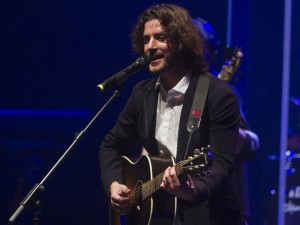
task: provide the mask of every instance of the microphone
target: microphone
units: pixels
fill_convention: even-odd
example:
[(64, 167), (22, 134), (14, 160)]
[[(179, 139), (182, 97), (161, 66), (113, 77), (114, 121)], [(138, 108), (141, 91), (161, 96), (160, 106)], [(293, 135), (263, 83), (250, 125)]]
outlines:
[(119, 85), (120, 84), (126, 80), (129, 76), (134, 74), (141, 70), (146, 68), (150, 63), (151, 60), (150, 59), (147, 55), (142, 55), (144, 56), (139, 57), (135, 62), (128, 66), (124, 69), (110, 77), (100, 84), (96, 86), (101, 90), (99, 91), (103, 91), (110, 88), (110, 87)]

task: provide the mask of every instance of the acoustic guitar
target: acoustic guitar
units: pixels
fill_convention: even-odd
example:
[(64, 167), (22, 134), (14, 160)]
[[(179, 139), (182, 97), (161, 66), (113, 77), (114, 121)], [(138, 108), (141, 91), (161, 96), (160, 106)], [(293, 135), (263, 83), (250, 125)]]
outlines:
[(134, 162), (127, 157), (123, 156), (122, 158), (125, 183), (131, 190), (130, 198), (131, 212), (125, 216), (120, 216), (111, 206), (110, 211), (110, 225), (148, 225), (152, 224), (159, 225), (171, 225), (176, 217), (177, 209), (177, 197), (174, 196), (160, 189), (160, 187), (165, 169), (169, 166), (175, 166), (178, 176), (179, 176), (183, 173), (196, 173), (195, 176), (203, 176), (209, 172), (207, 166), (209, 162), (209, 152), (211, 151), (210, 146), (207, 146), (200, 149), (201, 150), (196, 149), (193, 156), (181, 161), (176, 164), (173, 157), (165, 157), (144, 155)]

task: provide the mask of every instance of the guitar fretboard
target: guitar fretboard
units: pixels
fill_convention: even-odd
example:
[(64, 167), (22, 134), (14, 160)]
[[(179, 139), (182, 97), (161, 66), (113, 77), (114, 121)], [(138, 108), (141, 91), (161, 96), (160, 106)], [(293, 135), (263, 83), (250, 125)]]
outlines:
[[(160, 173), (155, 177), (153, 179), (146, 182), (141, 185), (137, 186), (137, 187), (132, 193), (130, 197), (131, 199), (131, 204), (134, 205), (139, 205), (139, 200), (143, 201), (160, 189), (160, 185), (161, 185), (164, 173), (164, 171)], [(182, 174), (184, 170), (183, 166), (189, 163), (194, 160), (195, 160), (196, 157), (191, 157), (185, 160), (181, 161), (174, 165), (178, 176)], [(196, 165), (198, 167), (194, 167), (198, 169), (203, 167), (207, 164)], [(190, 167), (189, 166), (189, 170), (193, 170), (193, 167)], [(204, 154), (199, 154), (197, 157), (199, 157), (203, 155)]]

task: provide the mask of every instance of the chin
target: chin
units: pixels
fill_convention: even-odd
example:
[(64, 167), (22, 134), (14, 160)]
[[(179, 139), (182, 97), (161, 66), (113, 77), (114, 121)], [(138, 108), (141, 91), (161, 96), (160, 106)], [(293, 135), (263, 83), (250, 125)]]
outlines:
[(156, 74), (160, 72), (162, 70), (158, 67), (150, 67), (150, 69), (149, 69), (151, 73)]
[(167, 71), (169, 68), (167, 65), (162, 65), (164, 66), (160, 66), (150, 67), (150, 72), (154, 74), (160, 74)]

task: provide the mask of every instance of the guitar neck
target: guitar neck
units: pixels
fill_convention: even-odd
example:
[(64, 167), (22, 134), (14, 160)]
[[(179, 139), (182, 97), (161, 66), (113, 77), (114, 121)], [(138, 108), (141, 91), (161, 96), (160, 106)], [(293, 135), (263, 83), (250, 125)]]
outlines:
[(240, 65), (242, 62), (243, 57), (243, 53), (238, 49), (236, 49), (233, 54), (233, 57), (229, 60), (226, 63), (221, 70), (218, 75), (218, 78), (224, 81), (228, 84), (231, 82), (233, 76), (238, 69)]
[[(160, 185), (161, 185), (164, 173), (164, 171), (160, 173), (155, 177), (153, 179), (148, 181), (141, 186), (139, 192), (141, 192), (142, 196), (142, 200), (144, 200), (153, 194), (160, 189)], [(184, 165), (189, 162), (189, 159), (188, 159), (181, 161), (174, 165), (178, 176), (182, 174), (183, 172), (183, 165)]]

